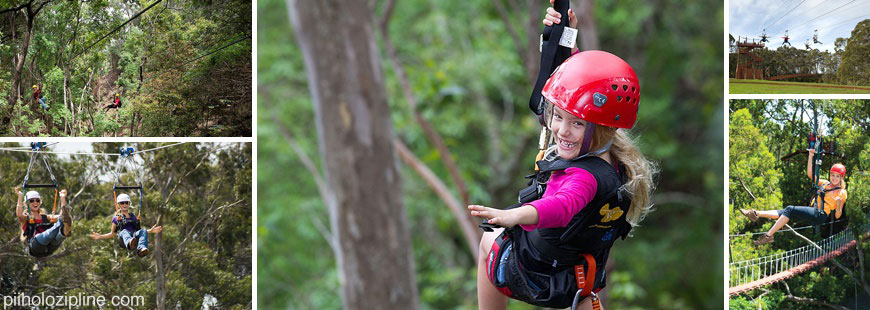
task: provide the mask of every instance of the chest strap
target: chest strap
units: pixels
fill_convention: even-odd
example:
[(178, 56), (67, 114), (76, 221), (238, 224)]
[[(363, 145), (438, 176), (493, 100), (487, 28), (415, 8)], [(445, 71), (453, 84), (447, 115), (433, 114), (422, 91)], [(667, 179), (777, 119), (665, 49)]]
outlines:
[(586, 266), (588, 266), (588, 272), (584, 272), (584, 264), (574, 265), (575, 274), (578, 290), (574, 298), (571, 309), (576, 310), (579, 303), (583, 298), (592, 295), (593, 310), (600, 310), (600, 302), (597, 295), (593, 290), (596, 272), (596, 263), (591, 254), (580, 254), (586, 261)]

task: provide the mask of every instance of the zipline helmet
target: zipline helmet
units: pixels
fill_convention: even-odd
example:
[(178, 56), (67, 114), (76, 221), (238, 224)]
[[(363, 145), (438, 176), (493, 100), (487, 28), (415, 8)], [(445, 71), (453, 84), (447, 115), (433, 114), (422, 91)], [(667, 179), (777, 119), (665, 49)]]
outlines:
[(25, 195), (25, 199), (29, 201), (31, 199), (41, 199), (40, 194), (36, 191), (28, 191)]
[(116, 92), (115, 97), (119, 97), (119, 94), (117, 93)]
[(621, 128), (632, 128), (636, 120), (638, 108), (640, 90), (637, 76), (631, 66), (619, 57), (607, 52), (594, 50), (579, 53), (569, 58), (556, 69), (542, 89), (542, 96), (551, 103), (579, 118), (598, 125)]
[(118, 203), (126, 202), (130, 203), (131, 201), (129, 195), (125, 194), (119, 194), (116, 201)]
[(39, 87), (37, 85), (33, 85), (32, 88), (36, 89)]
[(846, 170), (845, 166), (839, 163), (837, 163), (832, 166), (830, 170), (831, 173), (838, 173), (843, 176), (845, 176)]

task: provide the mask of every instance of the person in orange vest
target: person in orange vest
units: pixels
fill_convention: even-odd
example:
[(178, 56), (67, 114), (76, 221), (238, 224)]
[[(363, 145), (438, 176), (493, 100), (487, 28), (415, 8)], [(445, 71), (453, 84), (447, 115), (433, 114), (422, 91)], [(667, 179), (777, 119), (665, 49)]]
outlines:
[(116, 93), (111, 103), (105, 106), (104, 108), (106, 112), (110, 109), (116, 109), (121, 107), (121, 102), (120, 95), (117, 93)]
[(36, 85), (33, 85), (33, 97), (34, 101), (38, 102), (43, 109), (48, 110), (49, 106), (45, 103), (45, 99), (43, 95), (42, 97), (41, 87)]
[[(844, 204), (848, 196), (844, 179), (846, 172), (846, 168), (843, 164), (837, 163), (830, 168), (829, 175), (830, 180), (819, 179), (818, 184), (820, 188), (819, 193), (815, 196), (813, 205), (807, 206), (794, 206), (790, 205), (780, 210), (765, 210), (761, 211), (752, 209), (745, 210), (741, 208), (740, 212), (754, 222), (761, 218), (765, 218), (777, 221), (764, 235), (754, 242), (755, 246), (774, 242), (774, 234), (787, 224), (792, 218), (818, 225), (822, 224), (833, 211), (836, 219), (841, 217)], [(813, 159), (816, 151), (810, 148), (807, 163), (807, 176), (813, 180)]]

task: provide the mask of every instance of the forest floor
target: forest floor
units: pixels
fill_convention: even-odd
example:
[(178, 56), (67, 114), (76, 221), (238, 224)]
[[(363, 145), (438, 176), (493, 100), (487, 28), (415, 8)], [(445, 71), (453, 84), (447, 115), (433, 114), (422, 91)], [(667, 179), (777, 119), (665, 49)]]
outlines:
[(870, 94), (870, 86), (855, 86), (815, 83), (787, 82), (756, 80), (747, 80), (729, 79), (729, 93), (734, 94)]

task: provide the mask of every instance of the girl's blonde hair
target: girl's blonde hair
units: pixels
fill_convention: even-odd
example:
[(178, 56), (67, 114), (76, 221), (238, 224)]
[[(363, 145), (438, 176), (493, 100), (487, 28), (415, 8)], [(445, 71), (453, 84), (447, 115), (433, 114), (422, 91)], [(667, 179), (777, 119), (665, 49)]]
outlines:
[[(622, 163), (625, 168), (626, 182), (623, 186), (631, 195), (631, 205), (625, 219), (633, 226), (637, 226), (653, 208), (651, 197), (655, 187), (652, 177), (658, 173), (658, 166), (643, 155), (640, 151), (634, 138), (630, 136), (627, 130), (599, 125), (595, 125), (590, 151), (596, 150), (605, 146), (608, 142), (612, 142), (609, 152), (615, 163)], [(554, 113), (552, 104), (548, 104), (547, 114), (548, 126)], [(547, 154), (555, 154), (556, 145), (548, 147)]]
[[(31, 212), (29, 207), (24, 210), (24, 214), (29, 217), (31, 216)], [(39, 210), (40, 210), (40, 214), (44, 214), (48, 215), (47, 211), (42, 207), (40, 207)]]

